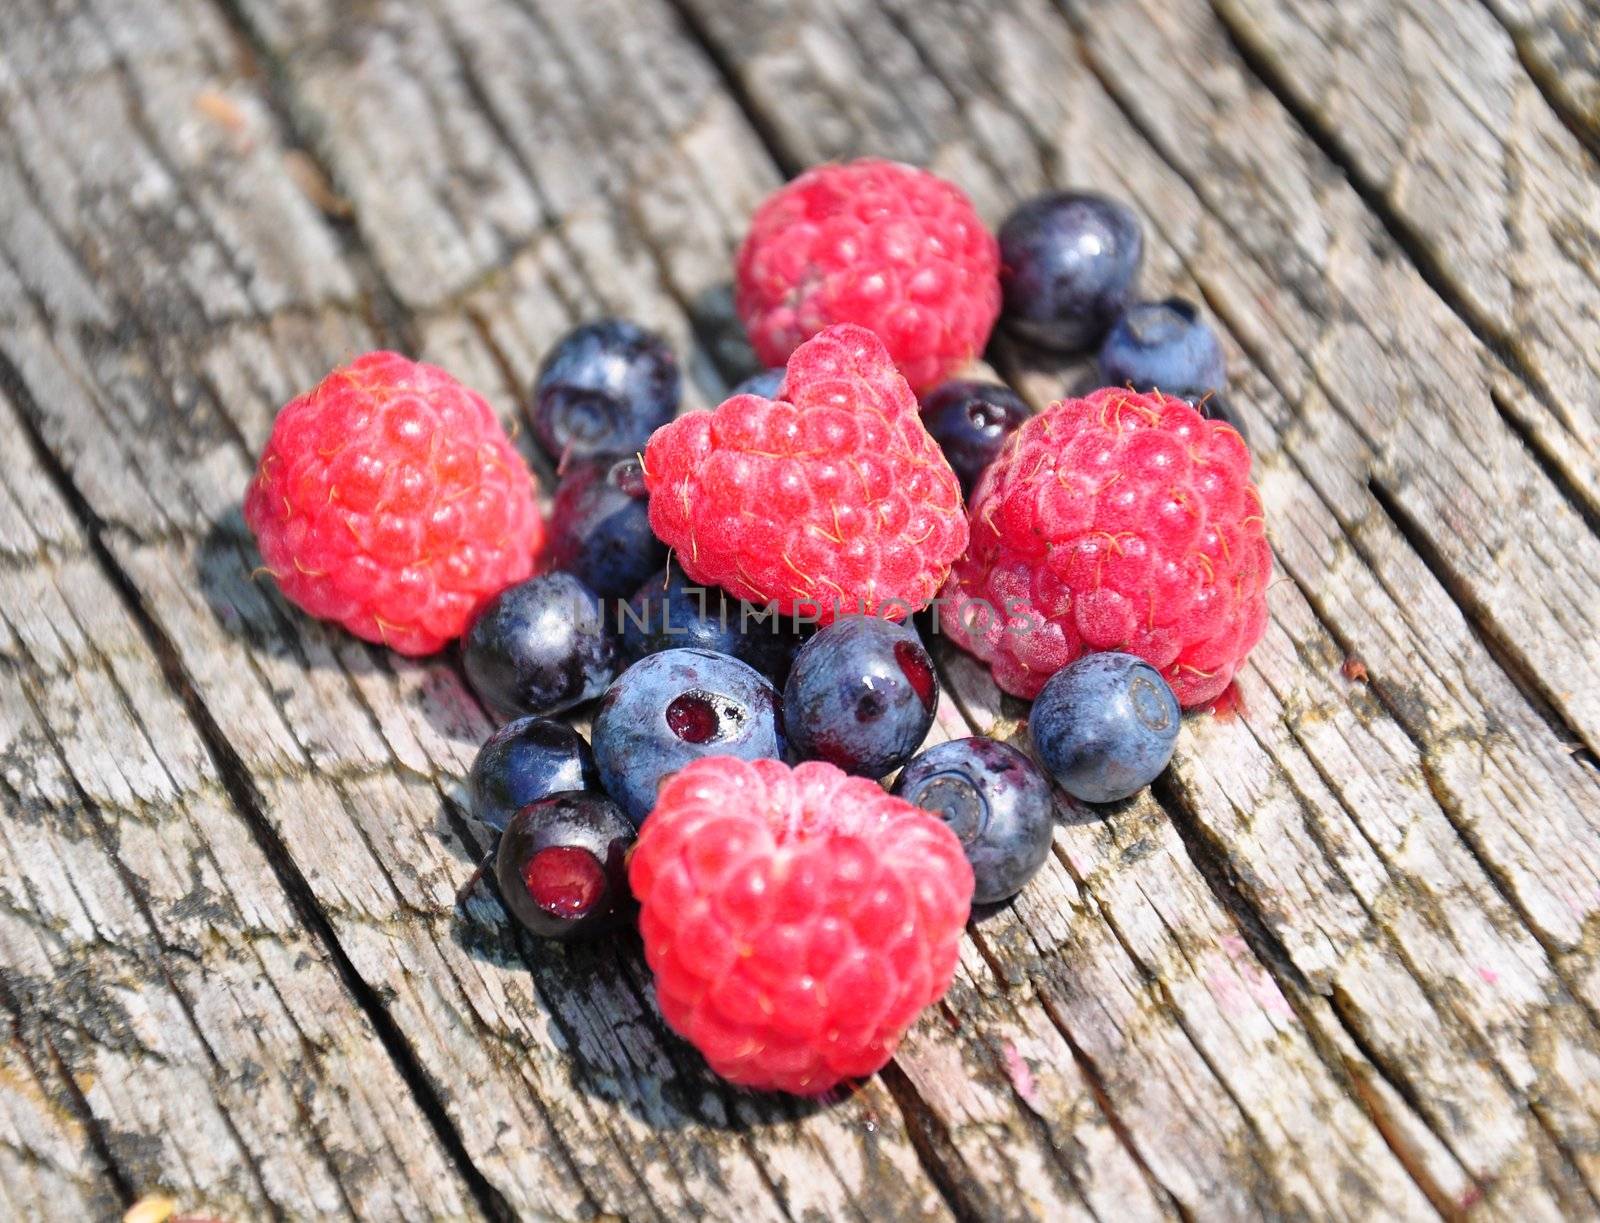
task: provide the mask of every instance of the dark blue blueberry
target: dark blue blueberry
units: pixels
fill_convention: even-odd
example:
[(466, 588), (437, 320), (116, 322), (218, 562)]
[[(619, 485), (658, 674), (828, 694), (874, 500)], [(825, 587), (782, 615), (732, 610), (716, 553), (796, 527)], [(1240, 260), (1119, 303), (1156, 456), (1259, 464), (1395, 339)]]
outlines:
[(909, 761), (897, 780), (893, 793), (937, 815), (960, 839), (976, 878), (974, 901), (981, 904), (996, 903), (1015, 895), (1036, 874), (1048, 856), (1052, 840), (1054, 807), (1049, 783), (1029, 759), (1016, 749), (988, 738), (973, 737), (938, 744)]
[(802, 757), (827, 761), (848, 772), (878, 779), (907, 761), (918, 749), (931, 726), (940, 691), (931, 660), (914, 629), (876, 617), (847, 617), (820, 630), (799, 649), (784, 690), (784, 720), (793, 745)]
[(1012, 391), (1003, 385), (976, 381), (954, 380), (938, 386), (922, 401), (922, 420), (928, 431), (938, 443), (961, 483), (964, 495), (969, 497), (979, 477), (997, 455), (1005, 439), (1028, 415), (1027, 405)]
[(563, 793), (524, 806), (512, 817), (493, 854), (493, 877), (501, 899), (513, 918), (536, 936), (564, 939), (595, 933), (615, 925), (633, 907), (626, 879), (625, 858), (636, 831), (613, 802), (599, 794)]
[(1063, 192), (1037, 196), (1015, 209), (999, 232), (1005, 323), (1015, 335), (1036, 345), (1068, 352), (1094, 348), (1129, 301), (1135, 289), (1143, 254), (1142, 230), (1135, 214), (1123, 204), (1093, 193)]
[(480, 698), (503, 720), (525, 714), (546, 715), (559, 712), (599, 695), (618, 671), (617, 641), (606, 622), (599, 598), (577, 578), (567, 573), (556, 572), (531, 578), (502, 592), (479, 613), (464, 637), (463, 662), (469, 680)]
[(626, 598), (665, 563), (669, 549), (651, 531), (648, 515), (648, 496), (639, 457), (631, 455), (606, 456), (577, 463), (565, 474), (555, 496), (550, 522), (549, 556), (552, 567), (572, 573), (603, 598)]
[(658, 783), (665, 777), (700, 757), (730, 755), (746, 760), (783, 757), (784, 739), (777, 689), (759, 673), (733, 657), (698, 649), (672, 649), (647, 656), (627, 669), (606, 692), (593, 728), (593, 750), (603, 786), (635, 824), (641, 823), (654, 806)]
[(784, 367), (774, 367), (759, 372), (743, 380), (730, 392), (730, 396), (744, 394), (756, 395), (769, 400), (777, 398), (785, 379), (786, 371)]
[(1179, 730), (1180, 710), (1176, 697), (1159, 673), (1144, 660), (1123, 653), (1098, 653), (1085, 656), (1054, 674), (1037, 697), (1028, 720), (1037, 755), (1061, 787), (1078, 800), (1094, 803), (1112, 802), (1128, 797), (1153, 781), (1168, 766)]
[(1114, 324), (1100, 349), (1099, 364), (1105, 386), (1131, 386), (1139, 392), (1158, 390), (1165, 394), (1193, 401), (1224, 389), (1226, 377), (1224, 354), (1213, 329), (1200, 318), (1197, 306), (1177, 297), (1165, 301), (1141, 303), (1130, 307)]
[(606, 319), (579, 327), (564, 337), (546, 358), (535, 381), (528, 414), (531, 427), (542, 447), (556, 459), (585, 458), (607, 453), (641, 452), (654, 430), (674, 417), (680, 400), (681, 382), (677, 361), (664, 339), (626, 320)]
[(781, 615), (762, 613), (712, 587), (702, 587), (690, 581), (675, 564), (647, 579), (618, 615), (623, 658), (630, 663), (653, 653), (675, 648), (698, 648), (737, 657), (779, 685), (785, 680), (800, 640)]
[(484, 743), (474, 762), (467, 782), (472, 815), (495, 830), (503, 830), (518, 809), (556, 793), (600, 788), (590, 748), (579, 733), (563, 723), (539, 717), (522, 717), (504, 725)]

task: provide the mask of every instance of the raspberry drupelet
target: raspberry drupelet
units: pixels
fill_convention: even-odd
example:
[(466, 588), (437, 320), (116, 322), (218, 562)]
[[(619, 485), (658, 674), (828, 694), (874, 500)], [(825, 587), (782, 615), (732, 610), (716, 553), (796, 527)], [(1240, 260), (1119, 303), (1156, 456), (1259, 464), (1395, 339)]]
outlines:
[(244, 513), (265, 563), (287, 598), (312, 616), (338, 622), (355, 635), (411, 656), (434, 653), (460, 634), (486, 600), (532, 572), (544, 535), (530, 473), (486, 402), (444, 371), (391, 352), (371, 352), (335, 372), (281, 409), (245, 499)]
[(1265, 630), (1271, 559), (1259, 493), (1249, 477), (1250, 453), (1237, 432), (1224, 422), (1207, 420), (1183, 400), (1108, 388), (1052, 405), (1014, 433), (979, 485), (969, 511), (972, 545), (954, 567), (941, 608), (941, 626), (957, 643), (989, 663), (1000, 688), (1031, 700), (1056, 671), (1086, 653), (1118, 649), (1144, 658), (1161, 673), (1186, 709), (1203, 705), (1223, 691)]
[(758, 208), (737, 260), (736, 306), (758, 355), (767, 365), (781, 365), (802, 342), (831, 324), (857, 323), (878, 333), (911, 386), (919, 391), (940, 382), (983, 351), (1000, 309), (999, 247), (960, 188), (924, 170), (896, 162), (865, 159), (813, 168), (773, 194)]
[(641, 904), (641, 930), (663, 1017), (702, 1052), (715, 1072), (745, 1087), (812, 1095), (882, 1067), (917, 1014), (944, 994), (954, 973), (975, 883), (958, 838), (941, 821), (862, 778), (850, 777), (831, 765), (713, 757), (696, 761), (665, 781), (630, 861), (629, 881)]

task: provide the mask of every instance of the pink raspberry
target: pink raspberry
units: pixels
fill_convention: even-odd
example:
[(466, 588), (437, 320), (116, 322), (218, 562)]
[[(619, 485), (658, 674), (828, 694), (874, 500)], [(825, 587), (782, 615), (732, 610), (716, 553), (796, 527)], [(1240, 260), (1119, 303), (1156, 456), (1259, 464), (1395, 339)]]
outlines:
[(803, 341), (833, 323), (856, 323), (876, 332), (915, 391), (938, 384), (983, 350), (1000, 310), (999, 246), (959, 188), (927, 172), (901, 163), (866, 159), (810, 169), (767, 199), (757, 211), (738, 257), (736, 305), (758, 355), (768, 366), (780, 365)]
[(280, 410), (243, 507), (263, 558), (287, 598), (313, 616), (338, 622), (355, 635), (411, 656), (433, 653), (461, 634), (485, 601), (531, 573), (544, 536), (530, 473), (485, 401), (443, 371), (390, 352), (369, 352)]
[(1203, 705), (1220, 694), (1265, 630), (1271, 558), (1259, 493), (1249, 478), (1250, 451), (1231, 425), (1205, 419), (1183, 400), (1110, 388), (1053, 405), (1014, 433), (980, 483), (969, 511), (972, 545), (953, 570), (942, 606), (941, 626), (957, 643), (989, 663), (1000, 688), (1031, 699), (1054, 672), (1087, 652), (1117, 650), (1139, 655), (1163, 673), (1184, 708)]
[(775, 603), (784, 614), (813, 610), (824, 624), (841, 615), (868, 613), (898, 620), (931, 601), (968, 539), (958, 480), (919, 418), (917, 402), (876, 335), (860, 327), (842, 325), (825, 329), (791, 356), (779, 400), (737, 394), (714, 410), (686, 414), (655, 431), (644, 454), (651, 526), (694, 580), (759, 604)]
[(702, 1052), (714, 1071), (737, 1084), (814, 1095), (847, 1078), (869, 1075), (885, 1064), (916, 1015), (944, 994), (954, 973), (975, 881), (958, 839), (942, 822), (865, 779), (851, 777), (831, 765), (713, 757), (697, 760), (664, 782), (630, 859), (629, 882), (641, 905), (641, 932), (664, 1018)]

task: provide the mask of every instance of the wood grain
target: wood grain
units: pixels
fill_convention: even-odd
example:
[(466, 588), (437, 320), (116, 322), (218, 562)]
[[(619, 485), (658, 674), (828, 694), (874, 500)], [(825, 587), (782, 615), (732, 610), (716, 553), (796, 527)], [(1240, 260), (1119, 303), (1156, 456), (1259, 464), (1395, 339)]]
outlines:
[[(1328, 148), (1456, 310), (1521, 373), (1545, 409), (1529, 415), (1512, 396), (1505, 403), (1593, 513), (1600, 505), (1600, 461), (1600, 309), (1600, 165), (1546, 99), (1490, 6), (1449, 0), (1409, 0), (1401, 5), (1322, 5), (1272, 0), (1218, 0), (1217, 11), (1265, 81), (1284, 98), (1313, 137)], [(1537, 20), (1554, 34), (1563, 24), (1548, 12)]]
[[(481, 189), (505, 203), (502, 245), (366, 243), (367, 198), (389, 188), (386, 177), (363, 178), (358, 127), (311, 151), (329, 167), (329, 187), (352, 202), (355, 233), (296, 248), (348, 268), (323, 295), (258, 308), (245, 290), (206, 316), (188, 294), (156, 308), (195, 316), (152, 341), (95, 335), (88, 344), (40, 309), (11, 331), (20, 378), (37, 392), (38, 427), (59, 445), (122, 570), (173, 649), (243, 775), (248, 810), (286, 850), (363, 987), (379, 998), (427, 1080), (412, 1086), (444, 1107), (474, 1163), (513, 1210), (569, 1216), (604, 1211), (642, 1218), (702, 1209), (727, 1218), (814, 1211), (941, 1216), (947, 1207), (918, 1154), (947, 1123), (912, 1091), (901, 1101), (874, 1085), (826, 1112), (736, 1096), (710, 1082), (655, 1015), (635, 948), (579, 959), (514, 943), (496, 912), (452, 918), (449, 897), (480, 846), (451, 803), (456, 780), (487, 726), (450, 667), (398, 664), (303, 621), (252, 582), (233, 504), (276, 404), (398, 317), (400, 329), (509, 404), (532, 359), (578, 316), (599, 308), (628, 309), (670, 330), (683, 344), (717, 309), (696, 302), (715, 282), (680, 280), (651, 299), (652, 236), (631, 228), (629, 201), (578, 191), (561, 221), (534, 215), (544, 198), (508, 156), (473, 164)], [(267, 49), (266, 71), (276, 82), (252, 135), (258, 173), (275, 172), (273, 123), (300, 108), (320, 128), (312, 100), (351, 76), (344, 50), (296, 49), (293, 80)], [(420, 61), (443, 26), (423, 24), (398, 37), (375, 19), (364, 54), (399, 63), (372, 91), (396, 105), (428, 75)], [(433, 87), (462, 110), (421, 108), (453, 128), (451, 140), (416, 131), (419, 152), (495, 140), (496, 123), (471, 107), (471, 73), (458, 67)], [(220, 142), (238, 135), (203, 127), (185, 174), (202, 181)], [(1033, 1129), (1015, 1127), (1034, 1166), (1055, 1167), (1058, 1157)], [(156, 70), (135, 57), (119, 64), (122, 87), (135, 93)], [(303, 200), (286, 195), (280, 225), (321, 224)], [(1105, 1122), (1084, 1107), (1080, 1087), (1074, 1128), (1092, 1143)], [(992, 1099), (1009, 1099), (1009, 1079), (991, 1058), (987, 1080)], [(422, 203), (404, 205), (418, 234), (434, 232), (435, 222)], [(249, 245), (228, 255), (237, 271), (269, 262)], [(719, 221), (720, 262), (697, 261), (695, 275), (725, 266), (728, 221)], [(1013, 1158), (995, 1147), (989, 1175), (998, 1190)], [(1113, 1141), (1107, 1174), (1139, 1175)], [(745, 174), (764, 189), (776, 176), (759, 160)], [(131, 157), (155, 159), (137, 131), (128, 133)], [(682, 118), (692, 147), (699, 115), (691, 99)], [(314, 283), (311, 272), (273, 271), (282, 282)], [(701, 139), (708, 157), (724, 156), (725, 139)], [(660, 234), (678, 233), (680, 217), (659, 215)], [(109, 478), (133, 463), (141, 480)], [(128, 284), (126, 301), (148, 293), (145, 284)], [(60, 240), (88, 247), (92, 231)], [(902, 1110), (918, 1125), (914, 1146)], [(195, 230), (227, 229), (221, 217)]]
[[(0, 15), (0, 419), (24, 443), (0, 454), (0, 731), (4, 736), (0, 1000), (13, 1030), (0, 1062), (0, 1183), (14, 1217), (104, 1217), (152, 1188), (237, 1217), (1088, 1218), (1589, 1215), (1600, 1191), (1597, 781), (1595, 472), (1586, 328), (1595, 317), (1592, 260), (1539, 246), (1588, 216), (1579, 62), (1543, 34), (1581, 5), (1497, 3), (1468, 17), (1473, 85), (1448, 94), (1436, 64), (1398, 65), (1430, 107), (1435, 140), (1524, 165), (1505, 190), (1436, 201), (1449, 176), (1414, 145), (1333, 145), (1317, 124), (1386, 97), (1331, 80), (1313, 6), (1218, 0), (1219, 9), (1128, 0), (755, 3), (335, 0), (23, 0)], [(685, 356), (693, 407), (751, 368), (727, 295), (730, 254), (755, 203), (799, 164), (864, 152), (916, 159), (962, 182), (990, 218), (1047, 184), (1088, 183), (1136, 200), (1151, 234), (1148, 289), (1200, 296), (1221, 321), (1284, 576), (1234, 719), (1192, 721), (1169, 779), (1108, 815), (1064, 806), (1054, 860), (1018, 903), (973, 922), (955, 985), (881, 1076), (823, 1107), (729, 1091), (661, 1023), (636, 943), (568, 950), (519, 939), (491, 900), (451, 903), (486, 839), (461, 810), (459, 778), (488, 725), (449, 658), (408, 663), (306, 620), (257, 580), (237, 501), (277, 405), (354, 352), (383, 343), (438, 361), (488, 394), (508, 421), (544, 350), (573, 322), (611, 310), (661, 327)], [(946, 688), (934, 737), (1020, 734), (1023, 714), (971, 660), (934, 642)], [(1342, 26), (1380, 47), (1446, 46), (1445, 8), (1409, 0), (1400, 32), (1358, 11)], [(1036, 404), (1080, 376), (1000, 344), (996, 362)], [(1270, 74), (1272, 57), (1308, 68), (1302, 94)], [(1407, 235), (1439, 209), (1428, 244)]]
[[(995, 208), (1013, 191), (1024, 194), (1047, 172), (1055, 178), (1113, 189), (1118, 194), (1161, 204), (1145, 207), (1163, 248), (1174, 240), (1183, 254), (1182, 262), (1163, 249), (1161, 289), (1170, 284), (1193, 286), (1197, 263), (1205, 266), (1199, 288), (1244, 339), (1257, 363), (1273, 352), (1235, 320), (1241, 318), (1270, 335), (1302, 326), (1292, 321), (1298, 313), (1309, 327), (1320, 317), (1360, 318), (1354, 307), (1332, 307), (1325, 298), (1314, 302), (1318, 314), (1292, 303), (1296, 279), (1274, 287), (1266, 275), (1252, 276), (1239, 288), (1240, 267), (1250, 272), (1251, 256), (1238, 245), (1244, 221), (1229, 224), (1226, 210), (1209, 205), (1126, 117), (1114, 99), (1093, 78), (1039, 88), (1036, 84), (1047, 65), (1070, 59), (1078, 42), (1073, 31), (1042, 6), (1014, 5), (996, 20), (965, 20), (957, 5), (921, 5), (899, 11), (899, 21), (873, 20), (863, 6), (852, 6), (848, 15), (810, 22), (807, 34), (817, 55), (859, 65), (864, 92), (889, 109), (896, 94), (912, 89), (881, 66), (905, 64), (907, 72), (938, 76), (944, 94), (920, 99), (920, 130), (909, 122), (885, 125), (874, 134), (888, 152), (966, 170), (965, 185), (993, 186)], [(1242, 399), (1247, 404), (1261, 403), (1267, 411), (1256, 436), (1266, 438), (1263, 481), (1280, 556), (1292, 547), (1287, 564), (1313, 601), (1299, 607), (1300, 619), (1316, 629), (1316, 649), (1280, 655), (1280, 673), (1303, 706), (1306, 725), (1331, 724), (1337, 742), (1375, 715), (1387, 722), (1392, 716), (1381, 705), (1357, 704), (1363, 696), (1344, 681), (1321, 686), (1316, 697), (1305, 687), (1306, 674), (1338, 675), (1346, 644), (1359, 649), (1409, 623), (1434, 636), (1460, 614), (1388, 517), (1382, 502), (1375, 503), (1362, 468), (1361, 435), (1346, 425), (1299, 462), (1328, 492), (1283, 485), (1284, 478), (1298, 482), (1294, 463), (1272, 453), (1275, 435), (1285, 448), (1306, 449), (1301, 437), (1318, 440), (1312, 427), (1295, 428), (1295, 412), (1283, 391), (1295, 385), (1274, 370), (1275, 382), (1252, 378)], [(1395, 983), (1380, 976), (1412, 962), (1432, 969), (1432, 953), (1413, 959), (1359, 950), (1366, 936), (1350, 937), (1371, 921), (1347, 883), (1328, 894), (1315, 873), (1300, 881), (1310, 863), (1329, 854), (1317, 844), (1327, 833), (1312, 827), (1296, 849), (1257, 842), (1268, 826), (1260, 825), (1261, 782), (1242, 791), (1252, 799), (1198, 804), (1182, 784), (1171, 796), (1179, 815), (1199, 820), (1197, 828), (1252, 887), (1245, 893), (1286, 944), (1307, 980), (1339, 1000), (1341, 1016), (1413, 1099), (1425, 1100), (1439, 1128), (1489, 1182), (1506, 1175), (1496, 1165), (1517, 1147), (1507, 1126), (1522, 1128), (1525, 1155), (1510, 1154), (1527, 1176), (1538, 1177), (1553, 1152), (1538, 1125), (1508, 1121), (1526, 1106), (1480, 1072), (1476, 1037), (1466, 1038), (1443, 1073), (1425, 1063), (1420, 1070), (1432, 1079), (1427, 1088), (1414, 1094), (1406, 1080), (1415, 1075), (1415, 1044), (1398, 1035), (1411, 1025), (1391, 1011), (1349, 1005), (1351, 982), (1374, 973), (1361, 988), (1390, 1006)], [(1339, 795), (1354, 823), (1338, 833), (1334, 845), (1412, 846), (1416, 838), (1382, 830), (1375, 823), (1384, 806), (1409, 789), (1428, 811), (1432, 843), (1458, 866), (1429, 861), (1401, 864), (1401, 879), (1410, 878), (1413, 897), (1438, 891), (1438, 871), (1466, 871), (1479, 900), (1467, 900), (1458, 918), (1463, 928), (1454, 938), (1480, 941), (1468, 932), (1482, 927), (1482, 899), (1496, 898), (1505, 864), (1520, 863), (1514, 870), (1529, 885), (1543, 892), (1551, 859), (1567, 861), (1592, 841), (1592, 826), (1584, 815), (1593, 809), (1593, 775), (1576, 764), (1503, 676), (1496, 704), (1524, 729), (1524, 752), (1553, 766), (1569, 798), (1551, 803), (1544, 793), (1531, 796), (1523, 786), (1521, 764), (1507, 769), (1504, 789), (1547, 830), (1549, 858), (1527, 851), (1522, 824), (1514, 840), (1493, 847), (1490, 875), (1474, 861), (1483, 846), (1472, 836), (1463, 844), (1458, 828), (1464, 804), (1484, 826), (1500, 822), (1491, 813), (1505, 809), (1482, 794), (1484, 750), (1500, 750), (1497, 734), (1467, 732), (1459, 746), (1473, 745), (1474, 775), (1436, 799), (1437, 765), (1452, 773), (1459, 748), (1415, 719), (1417, 714), (1438, 716), (1453, 705), (1480, 717), (1481, 696), (1453, 700), (1440, 690), (1439, 676), (1430, 678), (1428, 701), (1403, 700), (1411, 726), (1389, 724), (1390, 753), (1397, 753), (1402, 769), (1386, 769), (1372, 792), (1386, 795), (1382, 803), (1355, 803), (1358, 787)], [(707, 9), (703, 16), (711, 38), (722, 42), (728, 62), (743, 65), (739, 77), (771, 118), (775, 130), (803, 160), (850, 154), (860, 146), (824, 144), (830, 129), (796, 103), (789, 58), (796, 43), (781, 26), (770, 33), (740, 11)], [(1160, 75), (1156, 61), (1207, 64), (1219, 76), (1229, 62), (1227, 42), (1216, 38), (1184, 46), (1152, 40), (1151, 29), (1162, 29), (1157, 13), (1128, 11), (1126, 45), (1144, 40), (1148, 62), (1109, 62), (1105, 74), (1143, 83), (1137, 93), (1152, 106), (1168, 105), (1162, 92), (1147, 83)], [(1038, 168), (1010, 165), (987, 176), (972, 169), (987, 160), (970, 135), (978, 108), (993, 106), (996, 93), (1012, 96), (1011, 118), (1030, 125), (1042, 143)], [(1386, 664), (1420, 680), (1417, 659), (1443, 660), (1473, 646), (1480, 665), (1468, 665), (1475, 686), (1497, 670), (1467, 630), (1449, 647), (1436, 637), (1432, 645), (1405, 648), (1406, 661), (1385, 649)], [(1463, 1102), (1484, 1094), (1501, 1102), (1494, 1106), (1500, 1119), (1479, 1126), (1480, 1153), (1451, 1134), (1463, 1112), (1435, 1107), (1444, 1097), (1460, 1096)], [(1285, 762), (1262, 760), (1282, 788), (1281, 808), (1298, 826), (1317, 802), (1294, 788), (1290, 780), (1311, 770), (1289, 751)], [(1397, 265), (1383, 290), (1403, 293), (1418, 316), (1445, 320), (1448, 316), (1415, 271), (1391, 255)], [(1578, 870), (1562, 896), (1553, 895), (1539, 909), (1581, 944), (1581, 926), (1569, 922), (1570, 904), (1593, 894), (1593, 863)], [(1580, 1090), (1567, 1113), (1572, 1150), (1585, 1151), (1593, 1123), (1593, 1087)], [(1441, 972), (1434, 984), (1410, 984), (1421, 1026), (1431, 1032), (1435, 1021), (1419, 1018), (1433, 1007), (1427, 996), (1455, 993), (1461, 972)], [(1359, 225), (1374, 228), (1354, 196), (1347, 196), (1336, 219), (1322, 222), (1322, 233), (1343, 233)], [(1578, 1023), (1570, 1048), (1587, 1043), (1588, 1011), (1568, 997), (1552, 1014), (1565, 1017), (1555, 1027)], [(1280, 130), (1292, 135), (1292, 125), (1268, 94), (1250, 110), (1251, 141), (1260, 142), (1263, 117), (1277, 112)], [(1232, 763), (1262, 746), (1237, 744), (1230, 732), (1228, 749), (1198, 753), (1194, 759)], [(1353, 754), (1346, 749), (1335, 763), (1323, 762), (1337, 794), (1348, 786)], [(1218, 135), (1185, 131), (1171, 142), (1174, 147), (1201, 148), (1212, 158), (1222, 154), (1199, 139), (1220, 143)], [(1281, 229), (1282, 205), (1269, 193), (1244, 201), (1264, 211), (1263, 218)], [(1378, 593), (1386, 605), (1374, 616), (1349, 605), (1349, 592)], [(1274, 180), (1243, 173), (1219, 180), (1233, 198), (1254, 184)], [(1346, 607), (1334, 607), (1333, 640), (1311, 610), (1312, 605), (1327, 616), (1332, 591), (1342, 591)], [(1538, 1004), (1518, 1022), (1523, 1034), (1546, 1029), (1547, 1012)], [(1571, 1171), (1557, 1174), (1557, 1197), (1544, 1199), (1553, 1210), (1575, 1190)], [(1099, 12), (1085, 29), (1109, 40), (1121, 29)], [(1581, 982), (1587, 974), (1588, 953), (1581, 950), (1566, 979)], [(823, 28), (848, 29), (848, 37), (823, 46), (814, 31)], [(1281, 340), (1274, 342), (1287, 360), (1299, 361), (1301, 351), (1318, 352), (1324, 344), (1293, 345), (1291, 358)], [(1315, 369), (1319, 382), (1350, 377), (1325, 361)], [(1061, 382), (1034, 375), (1041, 399), (1060, 392)], [(1325, 960), (1321, 934), (1310, 928), (1323, 922), (1336, 934)], [(1528, 954), (1544, 959), (1527, 933), (1510, 936)], [(1283, 266), (1286, 251), (1276, 250), (1259, 260), (1264, 267)], [(1348, 280), (1383, 275), (1375, 259)], [(1299, 160), (1315, 172), (1317, 151), (1307, 143)], [(1504, 433), (1488, 453), (1516, 446), (1515, 438)], [(1299, 218), (1321, 214), (1303, 206), (1317, 196), (1301, 195)], [(1408, 349), (1424, 370), (1421, 336)], [(1471, 364), (1457, 372), (1463, 381), (1482, 377)], [(1466, 1007), (1470, 1027), (1480, 1026), (1476, 1002)], [(1015, 69), (997, 77), (987, 66), (1003, 62)], [(1561, 1075), (1547, 1062), (1544, 1080), (1554, 1084)], [(1275, 594), (1274, 617), (1291, 591)], [(1332, 412), (1319, 386), (1313, 393), (1322, 400), (1324, 417)], [(1365, 502), (1367, 509), (1356, 517), (1345, 508)], [(1248, 84), (1248, 76), (1235, 66), (1234, 82)], [(1223, 275), (1234, 282), (1224, 291), (1214, 286)], [(1490, 1014), (1505, 1003), (1494, 998), (1486, 1003)], [(1416, 599), (1424, 597), (1428, 612), (1418, 615)], [(1252, 229), (1265, 229), (1262, 218), (1252, 217)], [(1540, 970), (1551, 983), (1552, 966), (1546, 963)], [(1520, 1052), (1510, 1049), (1511, 1063), (1522, 1063)], [(1342, 976), (1329, 977), (1328, 968), (1336, 963)], [(1242, 304), (1238, 310), (1225, 309), (1230, 298)], [(1313, 916), (1333, 902), (1324, 920)], [(1397, 369), (1409, 382), (1420, 375)], [(1276, 190), (1284, 191), (1283, 174), (1278, 173)], [(1284, 869), (1290, 873), (1281, 883), (1273, 880)], [(1330, 869), (1345, 869), (1335, 855)], [(1296, 537), (1310, 532), (1304, 548)], [(1422, 754), (1413, 741), (1420, 731)], [(1503, 912), (1514, 927), (1514, 912)], [(1482, 511), (1472, 522), (1490, 518)], [(1539, 986), (1528, 997), (1540, 999)], [(1397, 392), (1385, 391), (1392, 404)]]
[(1513, 38), (1520, 58), (1551, 104), (1592, 152), (1600, 156), (1600, 47), (1592, 34), (1600, 12), (1592, 0), (1490, 0), (1489, 6)]
[[(22, 1045), (74, 1080), (48, 1089), (58, 1115), (100, 1144), (118, 1186), (136, 1194), (161, 1188), (232, 1213), (336, 1214), (361, 1201), (376, 1214), (467, 1215), (471, 1200), (431, 1136), (392, 1060), (299, 920), (266, 858), (228, 801), (198, 735), (165, 681), (143, 638), (24, 446), (8, 447), (0, 480), (30, 508), (6, 523), (4, 671), (0, 681), (8, 819), (5, 826), (4, 987)], [(11, 404), (0, 405), (10, 436), (26, 436)], [(36, 1128), (44, 1112), (11, 1113), (14, 1125)], [(105, 1215), (104, 1192), (85, 1216)]]

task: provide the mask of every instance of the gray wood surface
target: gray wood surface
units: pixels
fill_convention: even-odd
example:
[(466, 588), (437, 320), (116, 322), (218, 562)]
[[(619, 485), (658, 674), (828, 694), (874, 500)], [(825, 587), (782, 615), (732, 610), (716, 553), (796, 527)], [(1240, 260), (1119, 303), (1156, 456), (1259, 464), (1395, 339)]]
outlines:
[[(0, 7), (0, 604), (0, 1136), (0, 1207), (9, 1219), (115, 1218), (131, 1206), (224, 1218), (969, 1219), (1592, 1217), (1600, 1212), (1600, 460), (1600, 101), (1590, 0), (1060, 0), (362, 0), (14, 0)], [(800, 165), (866, 153), (916, 160), (961, 182), (990, 221), (1047, 185), (1090, 185), (1132, 200), (1150, 234), (1148, 289), (1196, 296), (1221, 323), (1279, 564), (1268, 635), (1244, 672), (1236, 715), (1189, 720), (1170, 776), (1107, 817), (1063, 805), (1054, 859), (1017, 903), (971, 926), (956, 984), (880, 1076), (823, 1105), (731, 1091), (661, 1024), (636, 941), (569, 950), (517, 938), (490, 902), (451, 906), (485, 839), (462, 811), (460, 777), (489, 726), (450, 658), (407, 662), (305, 619), (260, 580), (237, 504), (277, 406), (344, 358), (382, 344), (443, 364), (490, 397), (509, 424), (543, 351), (576, 320), (618, 311), (665, 330), (687, 360), (691, 407), (714, 402), (751, 364), (727, 297), (731, 255), (754, 204)], [(934, 735), (1025, 735), (1024, 712), (967, 657), (937, 648), (946, 689)], [(995, 368), (1041, 405), (1082, 376), (996, 344)]]

